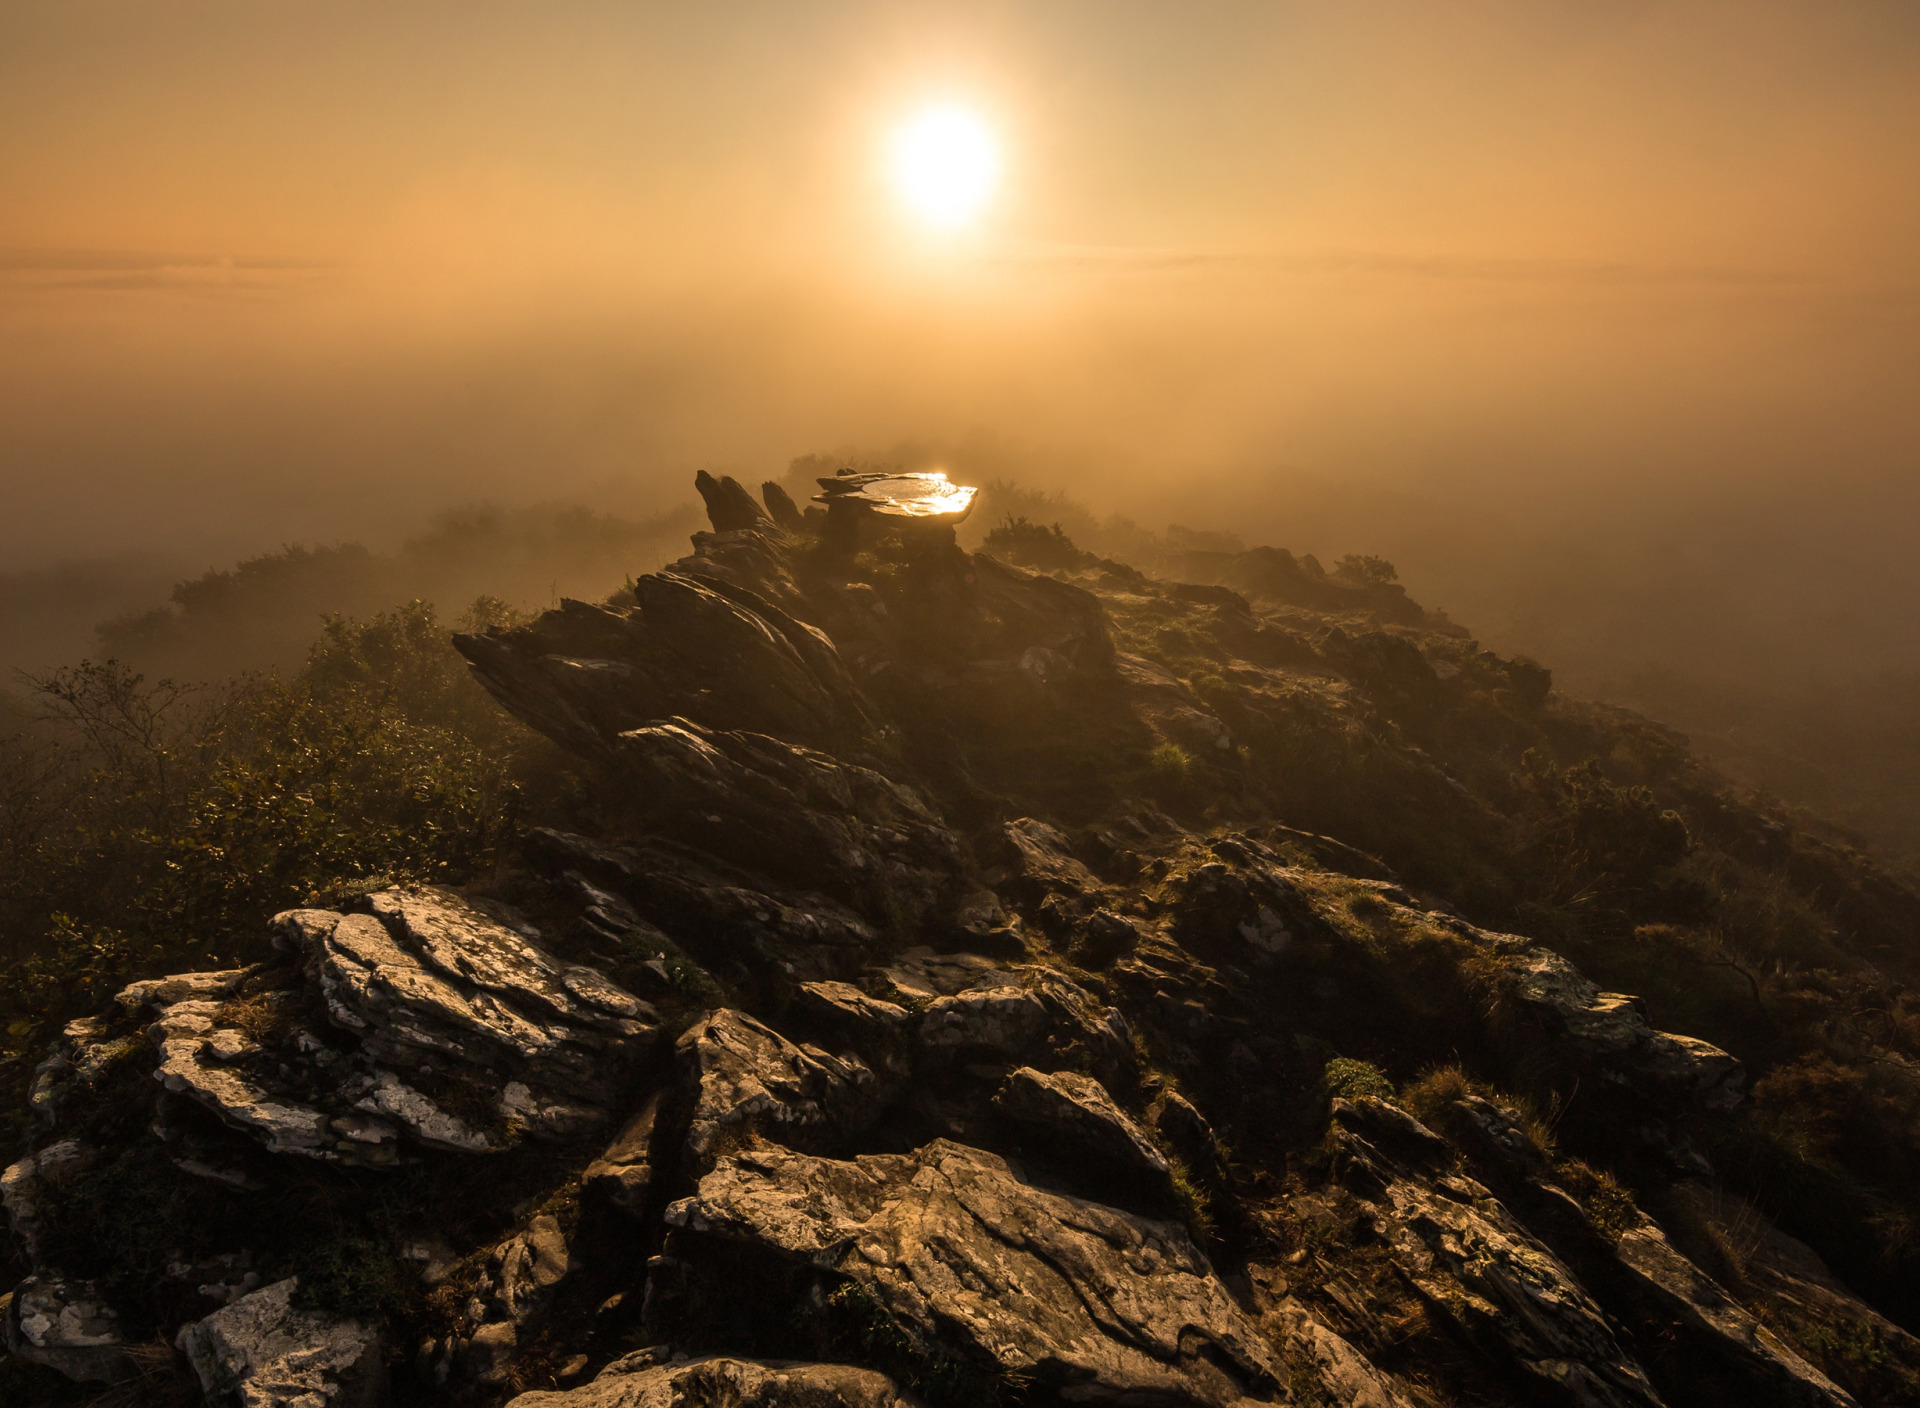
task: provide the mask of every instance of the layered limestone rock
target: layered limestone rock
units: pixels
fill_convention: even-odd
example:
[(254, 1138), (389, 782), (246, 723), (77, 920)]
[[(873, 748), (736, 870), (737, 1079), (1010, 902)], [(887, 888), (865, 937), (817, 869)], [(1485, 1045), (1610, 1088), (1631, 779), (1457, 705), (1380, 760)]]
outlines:
[(167, 1091), (195, 1102), (271, 1152), (360, 1165), (392, 1164), (407, 1146), (471, 1155), (501, 1149), (521, 1138), (567, 1138), (604, 1123), (624, 1075), (658, 1036), (653, 1010), (591, 968), (561, 962), (516, 928), (443, 889), (385, 891), (368, 897), (369, 914), (297, 909), (275, 917), (275, 941), (301, 961), (306, 992), (270, 988), (235, 1001), (193, 996), (166, 1002), (169, 993), (197, 991), (182, 978), (128, 990), (121, 1005), (156, 1011), (147, 1032), (160, 1057), (153, 1075)]
[(656, 1354), (643, 1351), (609, 1365), (592, 1383), (564, 1392), (536, 1391), (513, 1398), (510, 1408), (918, 1408), (915, 1400), (899, 1391), (889, 1378), (873, 1371), (842, 1365), (766, 1362), (716, 1356), (669, 1364), (658, 1363)]
[[(690, 557), (599, 607), (570, 601), (529, 626), (458, 638), (480, 682), (513, 712), (587, 761), (585, 776), (480, 884), (538, 920), (440, 888), (399, 888), (274, 919), (280, 958), (252, 969), (147, 977), (66, 1027), (35, 1074), (35, 1141), (0, 1180), (26, 1277), (2, 1303), (13, 1353), (72, 1376), (116, 1385), (176, 1343), (215, 1408), (374, 1408), (391, 1372), (399, 1401), (463, 1408), (972, 1408), (972, 1404), (1297, 1405), (1827, 1408), (1888, 1407), (1920, 1376), (1920, 1344), (1715, 1180), (1702, 1154), (1739, 1118), (1743, 1071), (1728, 1052), (1670, 1032), (1531, 938), (1478, 928), (1350, 844), (1279, 823), (1321, 746), (1367, 756), (1365, 811), (1404, 796), (1460, 850), (1510, 845), (1500, 814), (1438, 759), (1449, 709), (1522, 748), (1547, 680), (1462, 640), (1257, 609), (1229, 586), (1159, 581), (1053, 542), (1071, 582), (964, 551), (943, 535), (875, 536), (848, 555), (785, 495), (702, 477), (713, 526)], [(1283, 554), (1189, 553), (1198, 576), (1333, 609), (1421, 620), (1396, 587), (1343, 585)], [(1614, 1184), (1480, 1094), (1442, 1098), (1452, 1061), (1458, 1078), (1542, 1090), (1579, 1158), (1618, 1162)], [(1433, 1115), (1432, 1129), (1389, 1100), (1329, 1098), (1341, 1068)], [(1716, 1280), (1700, 1247), (1706, 1228), (1735, 1250)]]
[(821, 894), (793, 891), (664, 838), (610, 845), (570, 833), (541, 828), (529, 833), (530, 858), (556, 874), (577, 873), (617, 895), (647, 922), (658, 927), (709, 966), (724, 972), (767, 967), (796, 981), (842, 978), (856, 975), (882, 945), (881, 931), (846, 905)]
[(1504, 974), (1503, 991), (1511, 1000), (1527, 1009), (1563, 1058), (1616, 1086), (1623, 1086), (1671, 1105), (1726, 1112), (1744, 1098), (1745, 1072), (1736, 1058), (1705, 1041), (1652, 1029), (1637, 998), (1601, 991), (1562, 956), (1530, 946)]
[(1375, 1231), (1399, 1270), (1430, 1308), (1453, 1322), (1466, 1337), (1509, 1359), (1513, 1366), (1587, 1408), (1654, 1408), (1662, 1403), (1637, 1358), (1621, 1343), (1607, 1317), (1574, 1275), (1484, 1187), (1462, 1176), (1421, 1167), (1445, 1160), (1445, 1143), (1403, 1111), (1381, 1101), (1334, 1102), (1334, 1141), (1343, 1185), (1371, 1209)]
[(1044, 1130), (1049, 1144), (1064, 1153), (1085, 1156), (1121, 1174), (1137, 1178), (1164, 1178), (1170, 1170), (1167, 1160), (1136, 1123), (1117, 1106), (1103, 1085), (1093, 1077), (1073, 1072), (1044, 1073), (1024, 1067), (1013, 1072), (994, 1100), (995, 1108), (1011, 1121)]
[(247, 1295), (180, 1331), (178, 1347), (197, 1375), (211, 1408), (377, 1408), (387, 1400), (388, 1381), (379, 1332), (362, 1324), (300, 1309), (293, 1303), (299, 1281), (290, 1278)]
[(643, 575), (634, 585), (635, 606), (627, 609), (567, 601), (531, 626), (454, 637), (481, 682), (511, 711), (582, 754), (604, 758), (620, 733), (678, 716), (712, 728), (749, 730), (816, 746), (856, 739), (871, 727), (871, 717), (830, 639), (753, 592), (719, 580), (669, 573)]
[(877, 1117), (886, 1091), (866, 1064), (850, 1052), (837, 1057), (817, 1047), (796, 1045), (743, 1013), (722, 1009), (686, 1031), (676, 1050), (693, 1106), (686, 1137), (689, 1150), (697, 1157), (706, 1154), (719, 1140), (760, 1130), (800, 1147), (821, 1148), (866, 1126)]
[(1002, 1159), (977, 1149), (938, 1140), (910, 1155), (866, 1156), (842, 1163), (764, 1145), (723, 1158), (691, 1197), (671, 1205), (667, 1221), (691, 1232), (742, 1243), (855, 1280), (924, 1350), (1027, 1375), (1076, 1401), (1213, 1406), (1285, 1400), (1284, 1371), (1263, 1336), (1222, 1286), (1183, 1228), (1025, 1185)]
[(959, 863), (955, 838), (922, 796), (878, 773), (761, 734), (707, 729), (682, 719), (623, 732), (616, 741), (617, 756), (639, 785), (649, 825), (677, 835), (732, 863), (750, 865), (783, 882), (821, 889), (872, 916), (918, 918), (939, 906), (952, 888)]

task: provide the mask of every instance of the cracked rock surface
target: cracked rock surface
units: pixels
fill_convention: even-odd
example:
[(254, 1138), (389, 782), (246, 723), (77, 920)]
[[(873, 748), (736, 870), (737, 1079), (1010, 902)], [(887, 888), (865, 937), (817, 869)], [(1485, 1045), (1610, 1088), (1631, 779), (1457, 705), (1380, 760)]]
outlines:
[(749, 1244), (853, 1278), (869, 1289), (887, 1313), (922, 1341), (1057, 1386), (1079, 1401), (1220, 1405), (1281, 1400), (1280, 1370), (1270, 1348), (1219, 1281), (1183, 1229), (1024, 1184), (1002, 1159), (983, 1151), (938, 1140), (911, 1155), (825, 1161), (769, 1146), (725, 1157), (694, 1194), (668, 1210), (669, 1223), (693, 1232)]

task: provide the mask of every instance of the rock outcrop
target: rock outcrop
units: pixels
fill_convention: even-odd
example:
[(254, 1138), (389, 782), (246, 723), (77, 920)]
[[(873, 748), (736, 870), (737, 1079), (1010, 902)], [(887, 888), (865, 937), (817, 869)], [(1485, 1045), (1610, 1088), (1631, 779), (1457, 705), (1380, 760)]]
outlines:
[(882, 1374), (843, 1365), (761, 1362), (719, 1356), (661, 1365), (653, 1354), (644, 1351), (608, 1366), (591, 1384), (565, 1392), (532, 1392), (513, 1399), (513, 1408), (915, 1408), (914, 1402)]
[(911, 1155), (824, 1161), (766, 1145), (726, 1157), (702, 1180), (697, 1193), (668, 1209), (668, 1223), (694, 1233), (740, 1242), (850, 1278), (926, 1353), (985, 1363), (1035, 1380), (1077, 1401), (1211, 1406), (1284, 1400), (1283, 1372), (1273, 1353), (1179, 1225), (1153, 1221), (1023, 1184), (1004, 1161), (983, 1151), (938, 1140)]
[[(1631, 982), (1622, 952), (1663, 932), (1622, 909), (1601, 949), (1521, 934), (1549, 891), (1505, 882), (1494, 860), (1551, 841), (1547, 773), (1511, 770), (1604, 728), (1560, 713), (1543, 671), (1486, 653), (1382, 581), (1345, 579), (1279, 552), (1178, 552), (1197, 580), (1161, 581), (1016, 521), (994, 538), (1036, 570), (961, 549), (941, 521), (898, 524), (858, 495), (938, 489), (837, 475), (841, 538), (783, 491), (700, 477), (712, 526), (689, 557), (596, 605), (569, 601), (528, 625), (456, 638), (481, 685), (575, 759), (528, 792), (527, 827), (452, 887), (347, 877), (274, 918), (254, 966), (143, 977), (63, 1027), (34, 1073), (31, 1141), (0, 1178), (22, 1277), (1, 1304), (9, 1350), (24, 1365), (181, 1408), (195, 1393), (217, 1408), (731, 1408), (997, 1408), (1050, 1405), (1593, 1408), (1893, 1408), (1920, 1393), (1920, 1349), (1892, 1273), (1839, 1238), (1831, 1267), (1733, 1186), (1756, 1149), (1813, 1140), (1806, 1127), (1750, 1120), (1769, 1092), (1729, 1050), (1663, 1027), (1693, 1009), (1601, 990)], [(1895, 1206), (1796, 1152), (1795, 1176), (1846, 1208)], [(1379, 859), (1414, 825), (1445, 828), (1424, 867)], [(1888, 1057), (1875, 1111), (1910, 1110), (1911, 1064)], [(1703, 902), (1686, 875), (1659, 874), (1658, 915)], [(1448, 761), (1456, 734), (1482, 740), (1481, 777)], [(1701, 1028), (1742, 1052), (1748, 1012)], [(1604, 820), (1629, 828), (1646, 799), (1626, 789)], [(1501, 789), (1532, 798), (1515, 827)]]
[(1170, 1169), (1167, 1160), (1143, 1132), (1115, 1103), (1097, 1079), (1074, 1072), (1044, 1073), (1024, 1067), (1013, 1072), (994, 1100), (995, 1108), (1011, 1121), (1044, 1130), (1049, 1143), (1064, 1153), (1086, 1157), (1125, 1176), (1145, 1179), (1165, 1177)]
[(472, 1155), (502, 1148), (520, 1138), (565, 1138), (604, 1124), (622, 1075), (658, 1036), (657, 1014), (593, 969), (560, 962), (521, 932), (445, 890), (393, 890), (369, 896), (367, 914), (298, 909), (275, 917), (275, 940), (301, 963), (304, 989), (275, 989), (268, 978), (230, 981), (228, 1001), (192, 996), (165, 1001), (185, 980), (128, 990), (121, 1005), (156, 1013), (146, 1032), (160, 1054), (154, 1076), (168, 1092), (191, 1100), (270, 1152), (359, 1165), (391, 1165), (411, 1146)]
[(291, 1278), (249, 1294), (180, 1331), (179, 1348), (196, 1374), (210, 1404), (223, 1408), (376, 1408), (387, 1399), (387, 1374), (379, 1335), (367, 1326), (301, 1310), (293, 1303), (299, 1282)]
[(694, 1156), (704, 1155), (724, 1137), (739, 1137), (760, 1129), (776, 1130), (782, 1140), (803, 1147), (825, 1147), (871, 1123), (879, 1113), (882, 1095), (878, 1078), (855, 1054), (835, 1056), (819, 1048), (797, 1046), (744, 1013), (722, 1010), (688, 1030), (679, 1041), (678, 1056), (693, 1103), (686, 1141)]
[(616, 739), (616, 754), (639, 788), (648, 822), (732, 863), (750, 865), (782, 882), (824, 891), (881, 922), (897, 915), (916, 920), (938, 906), (954, 884), (960, 861), (954, 837), (922, 797), (878, 773), (759, 734), (710, 730), (679, 719), (627, 731)]
[(455, 636), (455, 645), (471, 662), (480, 681), (510, 710), (582, 754), (603, 758), (621, 733), (676, 716), (716, 729), (753, 731), (816, 746), (855, 741), (872, 727), (871, 717), (830, 639), (751, 591), (716, 580), (669, 572), (641, 577), (633, 587), (633, 608), (602, 607), (570, 600), (529, 627)]
[(127, 1376), (132, 1367), (118, 1311), (97, 1285), (54, 1273), (30, 1275), (6, 1297), (4, 1329), (9, 1352), (31, 1363), (45, 1366), (79, 1382), (113, 1383)]
[(1450, 1173), (1420, 1171), (1421, 1163), (1445, 1159), (1445, 1143), (1410, 1116), (1380, 1101), (1340, 1102), (1334, 1103), (1335, 1142), (1344, 1186), (1371, 1209), (1374, 1229), (1401, 1273), (1426, 1303), (1455, 1323), (1463, 1335), (1508, 1358), (1514, 1366), (1589, 1408), (1649, 1408), (1662, 1402), (1636, 1358), (1618, 1339), (1604, 1312), (1582, 1288), (1575, 1276), (1483, 1187)]

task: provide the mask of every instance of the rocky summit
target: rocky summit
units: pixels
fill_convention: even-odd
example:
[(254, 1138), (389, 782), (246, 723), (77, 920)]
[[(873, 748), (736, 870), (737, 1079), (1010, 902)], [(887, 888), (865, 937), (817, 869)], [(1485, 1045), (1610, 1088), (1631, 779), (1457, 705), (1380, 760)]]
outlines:
[[(1914, 1101), (1908, 971), (1920, 965), (1920, 897), (1829, 833), (1734, 794), (1665, 729), (1556, 694), (1543, 667), (1489, 652), (1363, 559), (1332, 573), (1280, 550), (1186, 553), (1175, 581), (1081, 552), (1057, 531), (1010, 520), (969, 553), (939, 516), (831, 515), (703, 475), (712, 526), (688, 557), (608, 598), (454, 638), (480, 687), (574, 758), (577, 786), (490, 870), (342, 885), (259, 922), (258, 963), (151, 976), (66, 1026), (33, 1077), (33, 1136), (0, 1181), (23, 1276), (1, 1303), (10, 1354), (114, 1402), (261, 1408), (513, 1403), (519, 1408), (807, 1408), (1022, 1404), (1836, 1408), (1920, 1401), (1914, 1206), (1901, 1147), (1814, 1140), (1865, 1067), (1890, 1123)], [(1786, 913), (1821, 945), (1819, 964), (1763, 947)]]

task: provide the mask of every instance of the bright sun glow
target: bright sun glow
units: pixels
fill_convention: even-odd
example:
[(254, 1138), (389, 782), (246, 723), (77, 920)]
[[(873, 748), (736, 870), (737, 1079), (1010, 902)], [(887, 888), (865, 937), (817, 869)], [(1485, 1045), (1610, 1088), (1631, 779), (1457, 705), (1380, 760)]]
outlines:
[(1000, 172), (999, 154), (992, 134), (975, 114), (959, 106), (938, 106), (921, 111), (896, 132), (892, 143), (893, 174), (901, 197), (916, 215), (933, 225), (947, 229), (966, 225), (981, 213), (993, 193)]

